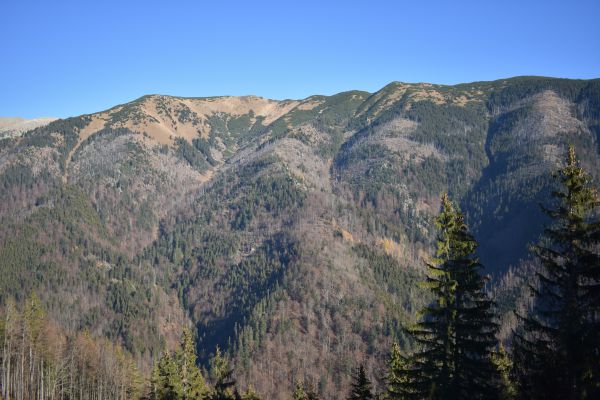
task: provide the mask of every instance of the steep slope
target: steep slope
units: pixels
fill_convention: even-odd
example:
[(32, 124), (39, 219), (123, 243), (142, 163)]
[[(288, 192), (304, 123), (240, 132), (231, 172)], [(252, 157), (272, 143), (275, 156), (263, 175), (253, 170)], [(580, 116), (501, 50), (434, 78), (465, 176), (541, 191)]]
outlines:
[(597, 127), (598, 121), (598, 106), (589, 106), (596, 95), (586, 95), (598, 90), (598, 81), (587, 82), (583, 81), (548, 80), (529, 78), (495, 92), (488, 101), (488, 108), (492, 111), (486, 140), (486, 151), (489, 163), (482, 173), (481, 179), (471, 190), (465, 201), (465, 205), (482, 245), (482, 254), (492, 272), (502, 274), (508, 265), (515, 265), (520, 258), (525, 256), (525, 246), (538, 238), (544, 218), (539, 205), (548, 199), (551, 178), (548, 172), (556, 169), (564, 157), (565, 146), (570, 142), (576, 146), (584, 161), (584, 165), (598, 180), (600, 169), (598, 158), (598, 145), (600, 138)]
[[(403, 331), (427, 299), (418, 286), (433, 240), (432, 216), (438, 211), (440, 193), (447, 191), (462, 204), (481, 243), (480, 257), (498, 279), (512, 266), (518, 271), (527, 257), (527, 243), (538, 237), (543, 220), (537, 207), (549, 191), (548, 172), (557, 166), (568, 142), (577, 144), (587, 168), (599, 177), (600, 80), (578, 81), (543, 78), (515, 78), (493, 82), (479, 82), (454, 86), (393, 83), (374, 93), (355, 91), (298, 100), (277, 101), (256, 97), (183, 98), (153, 95), (94, 114), (54, 122), (19, 136), (0, 140), (0, 274), (0, 305), (10, 297), (19, 300), (36, 290), (52, 314), (66, 329), (83, 330), (121, 342), (132, 351), (143, 371), (166, 348), (171, 348), (183, 325), (194, 325), (203, 364), (218, 345), (236, 360), (236, 375), (242, 386), (250, 383), (268, 398), (283, 399), (298, 379), (310, 382), (328, 399), (347, 387), (351, 369), (360, 361), (378, 377), (392, 340), (411, 347)], [(514, 293), (514, 287), (504, 277), (501, 293)], [(520, 300), (505, 294), (504, 309)]]

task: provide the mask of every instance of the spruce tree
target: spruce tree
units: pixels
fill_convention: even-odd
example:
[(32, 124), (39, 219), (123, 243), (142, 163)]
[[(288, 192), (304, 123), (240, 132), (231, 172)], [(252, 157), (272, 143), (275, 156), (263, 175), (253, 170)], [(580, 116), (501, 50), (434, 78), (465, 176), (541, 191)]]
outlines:
[(167, 352), (161, 358), (158, 364), (158, 370), (154, 377), (157, 381), (152, 383), (155, 388), (154, 399), (159, 400), (180, 400), (182, 395), (181, 378), (176, 364), (169, 352)]
[(492, 360), (497, 372), (496, 381), (494, 385), (498, 390), (498, 400), (511, 400), (515, 398), (517, 393), (517, 388), (512, 375), (513, 369), (513, 362), (506, 350), (501, 344), (496, 352), (494, 352), (492, 356)]
[(196, 363), (197, 358), (194, 341), (190, 330), (186, 328), (183, 332), (180, 344), (180, 348), (176, 354), (176, 360), (181, 382), (181, 400), (204, 399), (208, 394), (208, 388), (199, 368)]
[(484, 291), (484, 281), (480, 273), (482, 266), (475, 255), (477, 243), (469, 232), (461, 212), (454, 205), (445, 194), (442, 198), (441, 211), (436, 220), (438, 232), (436, 256), (428, 266), (428, 275), (424, 286), (433, 292), (435, 301), (422, 310), (422, 318), (411, 332), (420, 348), (409, 360), (407, 364), (396, 371), (400, 382), (396, 382), (394, 390), (398, 392), (393, 398), (438, 399), (487, 399), (493, 397), (494, 368), (491, 362), (491, 353), (496, 343), (495, 337), (496, 327), (491, 309), (492, 303)]
[(261, 400), (259, 395), (255, 392), (252, 386), (249, 386), (246, 390), (244, 394), (239, 397), (243, 400)]
[(191, 333), (188, 329), (184, 329), (179, 347), (175, 353), (174, 357), (167, 351), (154, 366), (151, 376), (151, 399), (156, 400), (200, 400), (208, 398), (209, 391), (204, 379), (199, 368), (196, 364), (197, 357), (194, 344)]
[(411, 382), (411, 378), (410, 361), (401, 354), (400, 347), (397, 343), (393, 343), (392, 349), (388, 363), (388, 372), (386, 376), (387, 392), (387, 398), (392, 399), (400, 399), (411, 398), (415, 390)]
[(373, 400), (372, 385), (366, 374), (364, 367), (360, 365), (354, 378), (354, 382), (352, 384), (352, 389), (350, 394), (348, 400)]
[(535, 300), (533, 309), (527, 317), (522, 317), (522, 329), (516, 333), (514, 351), (516, 373), (518, 377), (520, 397), (530, 399), (600, 399), (600, 248), (600, 221), (598, 217), (600, 202), (597, 190), (592, 187), (590, 177), (579, 164), (573, 146), (569, 146), (566, 165), (553, 175), (559, 186), (552, 194), (553, 204), (548, 208), (542, 207), (544, 212), (551, 218), (552, 223), (545, 231), (541, 243), (533, 248), (542, 267), (537, 273), (538, 283), (530, 287)]
[(233, 369), (231, 368), (228, 360), (218, 346), (215, 353), (215, 354), (210, 361), (210, 374), (214, 384), (214, 390), (210, 400), (229, 400), (234, 398), (232, 390), (236, 382), (233, 378)]
[(159, 368), (159, 363), (155, 361), (151, 372), (150, 383), (150, 400), (159, 400), (161, 399), (159, 391), (162, 389), (163, 385), (162, 379), (161, 372)]
[(303, 386), (301, 383), (297, 382), (294, 389), (292, 396), (292, 400), (306, 400), (307, 396)]
[(292, 400), (319, 400), (319, 397), (315, 390), (313, 385), (305, 383), (303, 384), (297, 381), (294, 391), (292, 395)]

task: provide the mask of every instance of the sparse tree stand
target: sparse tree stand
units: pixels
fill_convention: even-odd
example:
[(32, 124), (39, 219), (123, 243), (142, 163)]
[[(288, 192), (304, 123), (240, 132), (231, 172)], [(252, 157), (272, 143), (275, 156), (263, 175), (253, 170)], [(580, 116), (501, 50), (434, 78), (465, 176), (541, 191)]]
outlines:
[(370, 381), (367, 377), (364, 367), (360, 365), (354, 378), (354, 382), (352, 384), (352, 389), (350, 394), (347, 400), (373, 400), (372, 385)]
[(535, 300), (533, 311), (526, 317), (522, 317), (522, 329), (516, 333), (514, 350), (515, 368), (519, 384), (520, 397), (530, 399), (600, 399), (600, 201), (597, 190), (591, 186), (591, 179), (584, 169), (580, 167), (573, 146), (569, 146), (567, 164), (554, 175), (560, 189), (552, 193), (554, 204), (543, 211), (552, 219), (552, 225), (544, 231), (544, 236), (540, 244), (533, 249), (543, 268), (536, 274), (540, 284), (531, 287)]
[(479, 271), (482, 267), (475, 255), (477, 243), (468, 230), (461, 212), (454, 205), (445, 194), (442, 198), (441, 211), (436, 220), (438, 232), (436, 257), (428, 266), (428, 276), (425, 285), (433, 294), (436, 300), (422, 311), (422, 318), (411, 331), (420, 349), (404, 361), (396, 348), (396, 354), (392, 353), (388, 378), (388, 394), (391, 399), (491, 399), (496, 393), (493, 387), (496, 373), (491, 360), (492, 350), (496, 344), (495, 334), (497, 327), (493, 320), (492, 303), (484, 291), (484, 281)]
[(15, 399), (19, 400), (34, 399), (114, 399), (119, 400), (140, 398), (141, 378), (130, 355), (121, 348), (104, 339), (95, 339), (87, 332), (71, 335), (61, 329), (45, 315), (42, 301), (33, 293), (26, 301), (21, 312), (9, 300), (5, 314), (0, 316), (0, 367), (0, 399)]

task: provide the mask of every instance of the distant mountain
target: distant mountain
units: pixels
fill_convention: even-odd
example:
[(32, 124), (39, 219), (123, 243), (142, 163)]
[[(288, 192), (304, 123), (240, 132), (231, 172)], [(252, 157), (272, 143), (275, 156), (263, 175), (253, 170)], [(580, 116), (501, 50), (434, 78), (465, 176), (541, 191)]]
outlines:
[(51, 122), (56, 120), (56, 118), (44, 118), (26, 119), (18, 117), (0, 117), (0, 138), (10, 136), (14, 136), (18, 135), (35, 128), (47, 125)]
[(219, 344), (235, 359), (238, 382), (251, 382), (266, 398), (280, 399), (290, 393), (295, 380), (311, 381), (326, 398), (334, 398), (347, 384), (358, 361), (379, 375), (393, 339), (410, 348), (404, 330), (427, 299), (419, 284), (436, 235), (432, 221), (444, 191), (463, 207), (480, 244), (480, 252), (505, 311), (518, 302), (528, 260), (527, 246), (540, 235), (544, 220), (538, 206), (551, 190), (550, 172), (561, 163), (568, 142), (576, 146), (586, 168), (598, 179), (600, 174), (600, 81), (521, 77), (489, 82), (477, 82), (452, 86), (394, 82), (374, 93), (355, 91), (296, 100), (275, 101), (254, 96), (195, 98), (150, 95), (102, 112), (52, 122), (22, 134), (0, 140), (0, 305), (13, 298), (20, 302), (33, 290), (64, 329), (83, 330), (125, 344), (145, 372), (165, 348), (172, 348), (184, 324), (195, 326), (202, 363)]

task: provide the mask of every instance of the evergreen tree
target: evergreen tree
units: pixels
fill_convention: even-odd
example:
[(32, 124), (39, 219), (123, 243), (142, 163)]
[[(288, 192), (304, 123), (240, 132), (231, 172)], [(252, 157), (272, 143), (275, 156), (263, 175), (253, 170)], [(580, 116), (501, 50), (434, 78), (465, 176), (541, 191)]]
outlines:
[(226, 400), (233, 399), (234, 397), (232, 390), (236, 382), (233, 378), (233, 369), (231, 368), (228, 360), (218, 346), (215, 353), (215, 354), (210, 361), (210, 374), (214, 384), (214, 389), (213, 394), (211, 397), (212, 400)]
[(313, 385), (309, 385), (305, 383), (303, 384), (297, 382), (292, 396), (292, 400), (319, 400), (319, 397), (314, 389)]
[(181, 396), (182, 400), (201, 399), (205, 398), (208, 394), (208, 389), (200, 370), (196, 364), (197, 354), (196, 356), (195, 345), (190, 330), (186, 328), (183, 332), (179, 350), (176, 355), (177, 363), (181, 381)]
[(242, 400), (260, 400), (260, 396), (255, 392), (252, 386), (249, 386), (246, 390), (246, 391), (241, 397)]
[(294, 391), (292, 396), (292, 400), (307, 400), (307, 395), (302, 384), (298, 382), (299, 383), (296, 383)]
[(167, 352), (161, 358), (158, 364), (158, 378), (155, 384), (156, 390), (154, 397), (157, 400), (180, 400), (182, 397), (182, 387), (180, 375), (176, 364), (169, 352)]
[(501, 400), (510, 400), (515, 398), (517, 393), (517, 389), (512, 376), (513, 362), (502, 345), (500, 345), (498, 351), (494, 352), (492, 356), (492, 361), (497, 371), (497, 381), (494, 386), (498, 388), (498, 398)]
[(352, 385), (352, 389), (348, 400), (373, 400), (372, 385), (370, 381), (367, 377), (364, 367), (360, 365), (354, 378), (354, 381)]
[(151, 398), (154, 400), (181, 400), (204, 399), (208, 398), (209, 391), (201, 372), (196, 363), (197, 357), (191, 332), (187, 329), (184, 329), (180, 343), (180, 347), (176, 352), (174, 357), (168, 352), (164, 354), (159, 361), (154, 367), (151, 376)]
[(530, 399), (600, 399), (600, 260), (599, 250), (600, 236), (600, 221), (598, 217), (600, 202), (597, 191), (592, 187), (590, 178), (584, 169), (580, 167), (573, 146), (570, 145), (566, 165), (553, 175), (561, 187), (552, 193), (554, 202), (551, 207), (542, 209), (554, 222), (545, 230), (542, 242), (533, 248), (542, 268), (537, 274), (538, 284), (530, 286), (536, 302), (528, 317), (522, 317), (522, 329), (516, 333), (514, 351), (515, 367), (519, 382), (520, 397)]
[(162, 390), (163, 384), (162, 377), (158, 362), (154, 362), (153, 367), (151, 372), (150, 383), (150, 400), (161, 400), (160, 393), (161, 388)]
[(496, 343), (495, 337), (496, 325), (493, 321), (492, 303), (484, 291), (484, 282), (479, 272), (482, 267), (475, 255), (477, 243), (468, 230), (461, 213), (444, 194), (440, 213), (436, 220), (438, 231), (436, 258), (428, 266), (428, 276), (425, 285), (435, 295), (435, 301), (422, 311), (423, 317), (411, 332), (421, 349), (411, 356), (408, 364), (396, 371), (399, 382), (395, 382), (394, 388), (398, 393), (396, 398), (467, 399), (493, 398), (494, 369), (490, 359), (492, 350)]
[(398, 344), (394, 342), (388, 363), (388, 372), (386, 376), (387, 390), (387, 397), (391, 399), (401, 399), (410, 398), (414, 391), (414, 389), (410, 384), (410, 378), (409, 361), (402, 355)]

